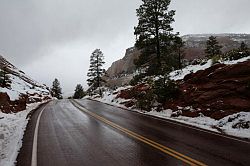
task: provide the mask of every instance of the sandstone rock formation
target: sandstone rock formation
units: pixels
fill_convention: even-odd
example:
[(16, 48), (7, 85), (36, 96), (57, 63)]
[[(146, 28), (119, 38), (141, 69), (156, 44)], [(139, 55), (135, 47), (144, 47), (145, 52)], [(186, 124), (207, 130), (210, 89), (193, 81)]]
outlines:
[(134, 47), (131, 47), (126, 50), (125, 56), (121, 59), (113, 63), (109, 69), (107, 71), (108, 76), (111, 78), (118, 77), (123, 74), (132, 74), (135, 70), (134, 60), (138, 58), (140, 54), (140, 51)]
[(185, 107), (192, 106), (193, 111), (187, 110), (182, 110), (182, 114), (186, 116), (197, 116), (201, 113), (206, 116), (211, 117), (215, 119), (220, 119), (228, 115), (239, 112), (243, 111), (250, 112), (250, 61), (244, 62), (232, 65), (217, 64), (205, 70), (202, 70), (192, 74), (187, 75), (184, 80), (179, 83), (181, 91), (183, 92), (179, 99), (169, 102), (165, 103), (165, 108), (170, 108), (174, 110), (178, 110), (178, 107)]

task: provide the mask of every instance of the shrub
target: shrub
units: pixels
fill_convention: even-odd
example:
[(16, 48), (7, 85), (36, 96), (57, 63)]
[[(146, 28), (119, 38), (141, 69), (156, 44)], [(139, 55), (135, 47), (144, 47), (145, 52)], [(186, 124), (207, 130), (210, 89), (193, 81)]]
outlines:
[(211, 58), (212, 62), (212, 66), (213, 65), (220, 63), (221, 57), (220, 55), (216, 55)]
[(143, 79), (145, 76), (145, 74), (138, 74), (140, 75), (135, 75), (132, 79), (129, 84), (133, 86), (137, 85), (138, 83), (143, 81)]
[(166, 101), (171, 100), (177, 98), (180, 94), (181, 92), (178, 85), (175, 81), (173, 81), (168, 78), (162, 78), (154, 82), (153, 86), (154, 92), (157, 96), (157, 101), (160, 103), (164, 103)]
[(237, 60), (242, 58), (245, 57), (249, 56), (250, 54), (249, 50), (243, 51), (237, 50), (239, 49), (235, 49), (233, 50), (232, 50), (228, 52), (224, 55), (224, 59), (227, 60)]
[(156, 97), (152, 90), (150, 90), (146, 92), (145, 91), (141, 92), (137, 97), (139, 98), (137, 98), (136, 107), (142, 110), (149, 111), (151, 111), (153, 107), (154, 102), (155, 104), (155, 99)]

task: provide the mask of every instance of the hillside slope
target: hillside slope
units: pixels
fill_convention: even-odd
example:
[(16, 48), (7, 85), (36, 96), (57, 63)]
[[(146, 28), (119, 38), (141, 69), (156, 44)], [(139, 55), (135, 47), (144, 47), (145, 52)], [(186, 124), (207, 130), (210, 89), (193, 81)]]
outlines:
[[(181, 70), (174, 71), (170, 73), (170, 80), (176, 80), (179, 86), (180, 94), (178, 97), (164, 102), (162, 111), (157, 110), (157, 102), (153, 106), (149, 112), (140, 109), (137, 105), (141, 95), (147, 94), (152, 88), (149, 83), (141, 83), (135, 86), (121, 87), (114, 91), (109, 89), (105, 91), (102, 97), (98, 96), (88, 97), (91, 99), (96, 100), (123, 108), (129, 110), (137, 111), (141, 113), (168, 119), (218, 132), (226, 133), (228, 134), (245, 138), (250, 138), (250, 60), (250, 56), (232, 61), (221, 61), (220, 64), (216, 64), (212, 65), (212, 61), (210, 60), (205, 64), (191, 65)], [(150, 79), (158, 79), (154, 77)]]
[(29, 77), (22, 71), (17, 68), (0, 55), (0, 67), (1, 71), (5, 71), (10, 81), (10, 87), (0, 87), (0, 111), (6, 113), (14, 112), (18, 112), (23, 110), (25, 109), (27, 104), (31, 103), (40, 102), (47, 99), (51, 98), (50, 94), (49, 89), (46, 85), (43, 85), (35, 81)]

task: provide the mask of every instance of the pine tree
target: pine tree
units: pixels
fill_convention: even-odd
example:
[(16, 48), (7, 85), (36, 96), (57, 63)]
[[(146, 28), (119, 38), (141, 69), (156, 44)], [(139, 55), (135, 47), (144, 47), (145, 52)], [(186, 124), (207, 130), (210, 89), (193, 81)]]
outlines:
[(174, 47), (174, 51), (175, 49), (174, 54), (175, 52), (178, 58), (178, 69), (182, 69), (183, 65), (182, 67), (182, 62), (185, 55), (184, 49), (184, 45), (186, 43), (183, 41), (181, 37), (175, 37), (174, 43), (175, 41)]
[(241, 44), (239, 50), (239, 51), (244, 52), (248, 51), (248, 47), (247, 46), (245, 43), (246, 42), (241, 42)]
[(91, 54), (90, 59), (90, 64), (89, 73), (88, 71), (87, 76), (90, 78), (87, 80), (89, 87), (90, 85), (89, 91), (92, 91), (97, 89), (98, 88), (99, 88), (99, 92), (101, 96), (101, 89), (100, 91), (101, 84), (105, 81), (102, 78), (105, 73), (105, 69), (104, 71), (103, 66), (105, 64), (104, 60), (104, 56), (101, 50), (100, 49), (97, 49)]
[(171, 0), (142, 0), (142, 5), (136, 10), (138, 19), (138, 24), (135, 28), (134, 34), (136, 35), (136, 48), (142, 49), (142, 53), (138, 60), (135, 63), (137, 67), (145, 66), (149, 66), (149, 68), (153, 68), (153, 70), (162, 70), (164, 65), (171, 65), (171, 57), (169, 57), (175, 50), (173, 49), (174, 39), (179, 35), (173, 33), (173, 29), (171, 25), (174, 21), (173, 17), (175, 14), (175, 10), (169, 10), (168, 8), (170, 4)]
[(211, 36), (210, 36), (206, 43), (206, 47), (205, 51), (206, 55), (207, 58), (211, 58), (217, 55), (221, 55), (222, 54), (221, 50), (222, 46), (220, 46), (216, 38), (217, 37)]
[(9, 88), (11, 83), (11, 82), (8, 75), (7, 70), (6, 66), (5, 68), (4, 66), (0, 71), (0, 87), (5, 88)]
[(51, 93), (52, 97), (56, 97), (58, 99), (62, 99), (63, 98), (62, 95), (60, 84), (60, 83), (57, 78), (53, 81), (53, 82), (51, 90)]
[(82, 84), (77, 84), (74, 95), (73, 96), (74, 99), (80, 99), (84, 97), (86, 95), (84, 91), (82, 86), (80, 85)]

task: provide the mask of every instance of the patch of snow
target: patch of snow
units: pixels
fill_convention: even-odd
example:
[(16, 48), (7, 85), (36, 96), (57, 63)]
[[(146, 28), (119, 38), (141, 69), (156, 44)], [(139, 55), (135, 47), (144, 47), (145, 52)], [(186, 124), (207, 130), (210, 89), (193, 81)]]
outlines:
[(11, 114), (7, 114), (0, 112), (0, 165), (3, 166), (14, 166), (15, 164), (18, 153), (22, 145), (22, 139), (29, 119), (26, 118), (32, 109), (33, 110), (38, 107), (41, 103), (34, 103), (28, 105), (26, 110), (16, 113)]
[(186, 124), (197, 127), (208, 130), (216, 132), (218, 132), (217, 130), (212, 127), (217, 124), (216, 120), (213, 119), (209, 117), (201, 116), (193, 118), (189, 117), (181, 116), (175, 117), (171, 117), (173, 113), (173, 111), (169, 109), (158, 112), (154, 111), (146, 112), (145, 114), (153, 116), (175, 121)]
[(202, 65), (191, 65), (187, 66), (181, 70), (176, 70), (170, 73), (169, 75), (171, 80), (180, 80), (182, 79), (187, 75), (191, 73), (195, 73), (200, 70), (204, 70), (210, 67), (211, 67), (212, 63), (212, 60), (208, 60), (206, 64)]
[(242, 62), (244, 62), (250, 60), (250, 56), (246, 57), (244, 57), (240, 59), (236, 60), (228, 61), (224, 61), (221, 63), (226, 64), (230, 64), (228, 65), (236, 64)]
[(246, 138), (250, 138), (250, 112), (241, 112), (239, 113), (235, 113), (237, 114), (230, 115), (218, 121), (217, 127), (218, 127), (224, 131), (226, 133), (230, 135), (234, 135), (234, 136)]

